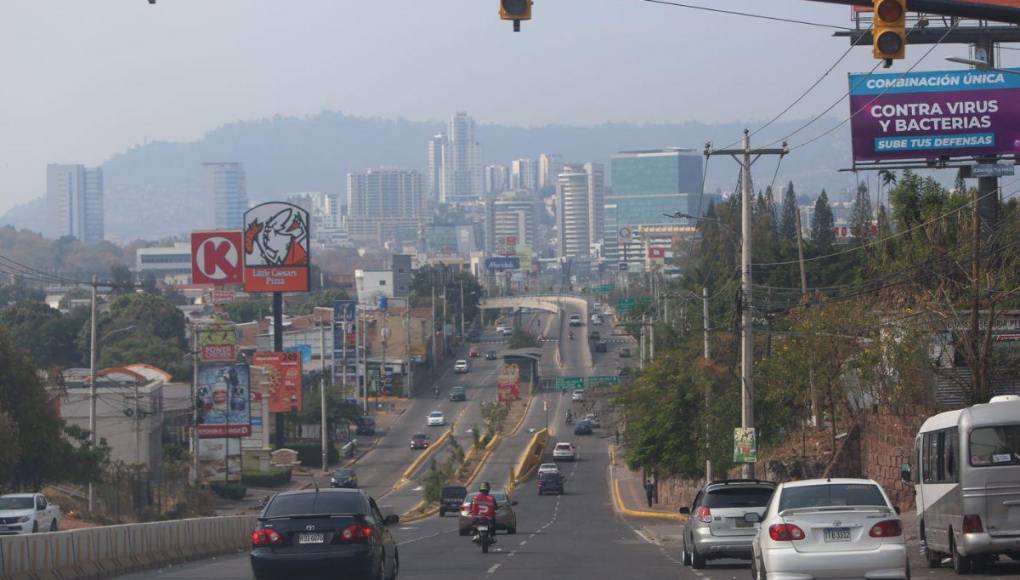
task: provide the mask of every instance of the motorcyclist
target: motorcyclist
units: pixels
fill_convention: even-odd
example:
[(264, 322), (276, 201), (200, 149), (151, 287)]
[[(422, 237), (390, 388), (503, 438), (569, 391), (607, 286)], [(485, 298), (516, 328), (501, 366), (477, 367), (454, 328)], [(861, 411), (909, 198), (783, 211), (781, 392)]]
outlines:
[[(479, 493), (473, 497), (470, 509), (470, 513), (476, 525), (480, 523), (485, 522), (489, 524), (490, 532), (492, 539), (492, 543), (495, 543), (495, 530), (494, 521), (496, 509), (496, 503), (494, 498), (490, 493), (491, 488), (489, 482), (482, 482), (479, 488)], [(479, 538), (477, 532), (472, 540), (477, 542)]]
[(566, 412), (565, 416), (566, 422), (567, 424), (571, 424), (573, 421), (573, 414), (572, 412), (569, 408)]
[(569, 331), (568, 333), (570, 341), (574, 339), (574, 333), (573, 331)]
[(438, 385), (434, 387), (434, 398), (437, 399), (439, 398), (440, 394), (440, 388)]

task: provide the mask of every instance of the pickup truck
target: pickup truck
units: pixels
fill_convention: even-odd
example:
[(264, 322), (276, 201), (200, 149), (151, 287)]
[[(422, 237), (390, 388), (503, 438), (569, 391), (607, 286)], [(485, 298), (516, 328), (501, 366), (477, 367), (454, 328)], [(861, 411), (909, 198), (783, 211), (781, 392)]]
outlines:
[(59, 506), (49, 503), (44, 495), (36, 493), (12, 494), (0, 496), (0, 536), (34, 533), (49, 531), (58, 531), (61, 512)]

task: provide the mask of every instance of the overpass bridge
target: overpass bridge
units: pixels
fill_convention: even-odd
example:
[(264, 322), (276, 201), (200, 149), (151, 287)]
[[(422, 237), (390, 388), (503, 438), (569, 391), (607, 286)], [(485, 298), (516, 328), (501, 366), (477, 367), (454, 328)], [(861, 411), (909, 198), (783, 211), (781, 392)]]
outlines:
[(527, 308), (559, 314), (568, 304), (587, 313), (587, 300), (573, 295), (522, 295), (520, 296), (492, 297), (482, 299), (479, 304), (479, 309), (514, 309)]

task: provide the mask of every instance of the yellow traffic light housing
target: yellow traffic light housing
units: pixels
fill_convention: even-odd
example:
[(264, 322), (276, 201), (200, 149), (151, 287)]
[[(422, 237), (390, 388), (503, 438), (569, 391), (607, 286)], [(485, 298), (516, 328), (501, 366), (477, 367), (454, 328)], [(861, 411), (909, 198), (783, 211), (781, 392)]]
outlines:
[(523, 20), (531, 20), (532, 0), (500, 0), (500, 18), (503, 20), (512, 20), (514, 24), (514, 32), (520, 32), (520, 22)]
[(873, 37), (873, 57), (886, 60), (887, 66), (891, 65), (891, 61), (905, 58), (906, 43), (906, 24), (907, 0), (873, 0), (873, 8), (874, 12), (872, 33)]

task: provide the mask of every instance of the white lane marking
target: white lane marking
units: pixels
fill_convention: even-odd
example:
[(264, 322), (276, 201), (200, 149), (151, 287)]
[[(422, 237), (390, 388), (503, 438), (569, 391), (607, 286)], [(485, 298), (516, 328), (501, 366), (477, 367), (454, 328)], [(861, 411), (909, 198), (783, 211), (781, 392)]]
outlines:
[(632, 530), (645, 541), (650, 544), (658, 546), (658, 543), (641, 531), (636, 529)]
[(526, 545), (529, 542), (525, 539), (520, 542), (519, 545), (522, 546)]
[(490, 575), (494, 574), (496, 570), (500, 567), (501, 563), (497, 563), (493, 565), (488, 569), (487, 574)]
[(416, 538), (414, 538), (400, 542), (396, 545), (401, 546), (418, 542), (424, 540), (455, 532), (457, 530), (446, 530), (448, 531), (443, 531)]

